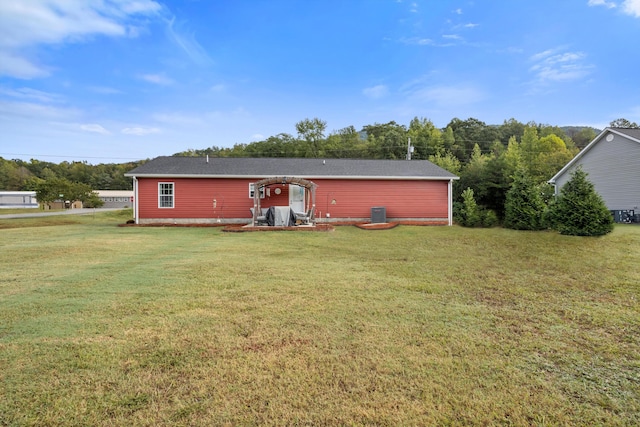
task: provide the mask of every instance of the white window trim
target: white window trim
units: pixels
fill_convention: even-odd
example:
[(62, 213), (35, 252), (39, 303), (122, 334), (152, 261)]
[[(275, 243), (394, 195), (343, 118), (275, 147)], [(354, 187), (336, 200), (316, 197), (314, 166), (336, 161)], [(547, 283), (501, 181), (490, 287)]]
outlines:
[[(254, 193), (255, 183), (249, 183), (249, 198), (253, 199), (254, 195)], [(265, 197), (265, 188), (264, 186), (260, 188), (260, 199), (264, 199)]]
[[(173, 182), (158, 182), (158, 208), (161, 209), (173, 209), (175, 206), (175, 183)], [(166, 185), (170, 183), (172, 192), (170, 195), (164, 194), (163, 195), (161, 191), (162, 185)], [(164, 196), (170, 196), (171, 198), (171, 206), (162, 206), (162, 197)]]

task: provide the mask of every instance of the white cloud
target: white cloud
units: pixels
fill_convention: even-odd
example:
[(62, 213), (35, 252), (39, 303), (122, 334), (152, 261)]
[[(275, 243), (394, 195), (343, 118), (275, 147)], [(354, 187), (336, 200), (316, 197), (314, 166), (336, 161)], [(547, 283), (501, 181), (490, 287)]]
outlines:
[(29, 102), (11, 102), (0, 100), (0, 119), (9, 118), (21, 118), (32, 119), (36, 118), (40, 121), (45, 120), (67, 120), (76, 118), (80, 115), (80, 111), (70, 108), (61, 108), (53, 106), (40, 104)]
[(424, 46), (433, 44), (433, 40), (432, 40), (428, 38), (410, 37), (411, 38), (403, 38), (399, 40), (401, 43), (409, 45), (419, 45)]
[(480, 26), (480, 24), (474, 23), (468, 22), (470, 23), (462, 23), (454, 25), (451, 26), (450, 31), (467, 30), (471, 30), (479, 26)]
[(152, 118), (157, 121), (162, 123), (174, 125), (189, 126), (204, 124), (204, 120), (196, 114), (172, 113), (157, 113), (152, 115)]
[(454, 10), (454, 13), (460, 15), (464, 14), (463, 13), (463, 10), (461, 8), (457, 8), (459, 9)]
[(260, 141), (265, 139), (265, 136), (261, 134), (257, 133), (259, 134), (255, 134), (251, 135), (250, 139), (253, 141)]
[(0, 74), (23, 79), (28, 79), (47, 76), (50, 72), (47, 68), (37, 64), (35, 60), (26, 56), (25, 48), (45, 44), (77, 43), (95, 35), (104, 35), (114, 37), (127, 36), (128, 23), (138, 15), (149, 15), (159, 12), (162, 7), (154, 0), (116, 0), (112, 1), (96, 0), (30, 0), (28, 1), (0, 1)]
[(601, 0), (588, 0), (588, 6), (602, 6), (611, 9), (621, 6), (622, 12), (626, 14), (636, 18), (640, 18), (640, 0), (625, 0), (621, 3), (617, 3), (613, 1)]
[(421, 87), (419, 86), (411, 86), (406, 89), (406, 93), (409, 98), (416, 101), (435, 104), (439, 107), (457, 107), (465, 105), (473, 104), (482, 100), (486, 97), (483, 91), (471, 84), (459, 84), (455, 85), (438, 85)]
[(593, 66), (585, 63), (586, 55), (582, 52), (562, 52), (563, 48), (557, 48), (544, 51), (531, 56), (530, 60), (535, 63), (529, 68), (536, 76), (537, 83), (544, 83), (577, 80), (585, 77), (590, 73)]
[(110, 132), (102, 126), (98, 124), (82, 124), (81, 126), (80, 124), (80, 129), (84, 131), (106, 135), (110, 135)]
[(8, 49), (0, 47), (0, 76), (4, 75), (24, 79), (29, 79), (49, 76), (49, 71), (44, 67), (36, 65), (25, 58), (16, 55)]
[(615, 2), (611, 2), (604, 0), (589, 0), (588, 2), (588, 6), (604, 6), (608, 8), (615, 8), (616, 6)]
[(379, 99), (385, 97), (388, 93), (388, 87), (384, 85), (377, 85), (375, 86), (363, 89), (363, 94), (369, 98), (374, 99)]
[(0, 87), (0, 94), (7, 95), (16, 98), (36, 101), (44, 103), (49, 103), (62, 102), (63, 98), (61, 95), (56, 94), (42, 91), (26, 87), (16, 89)]
[(166, 86), (171, 85), (175, 82), (173, 80), (161, 74), (145, 74), (140, 76), (140, 78), (150, 83)]
[(123, 134), (139, 136), (143, 136), (151, 134), (155, 134), (160, 133), (160, 129), (158, 128), (142, 127), (128, 127), (121, 130)]
[(96, 93), (108, 95), (122, 94), (123, 92), (121, 90), (109, 87), (103, 86), (92, 86), (88, 89)]
[(167, 34), (170, 40), (171, 40), (183, 50), (192, 61), (199, 65), (209, 65), (214, 63), (204, 48), (200, 45), (196, 39), (195, 34), (190, 34), (181, 28), (181, 24), (175, 25), (175, 16), (173, 18), (167, 21)]
[(221, 92), (225, 90), (226, 88), (227, 87), (223, 84), (217, 84), (212, 86), (211, 85), (210, 91), (213, 92)]
[(636, 18), (640, 18), (640, 0), (625, 0), (623, 3), (623, 11), (627, 14), (636, 17)]

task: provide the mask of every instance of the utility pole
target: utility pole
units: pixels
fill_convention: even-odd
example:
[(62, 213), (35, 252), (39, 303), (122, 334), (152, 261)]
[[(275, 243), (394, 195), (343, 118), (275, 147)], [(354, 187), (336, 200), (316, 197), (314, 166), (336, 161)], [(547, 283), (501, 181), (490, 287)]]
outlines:
[(411, 156), (414, 150), (414, 148), (415, 147), (411, 146), (411, 139), (409, 136), (408, 141), (407, 155), (406, 159), (409, 160), (411, 160)]

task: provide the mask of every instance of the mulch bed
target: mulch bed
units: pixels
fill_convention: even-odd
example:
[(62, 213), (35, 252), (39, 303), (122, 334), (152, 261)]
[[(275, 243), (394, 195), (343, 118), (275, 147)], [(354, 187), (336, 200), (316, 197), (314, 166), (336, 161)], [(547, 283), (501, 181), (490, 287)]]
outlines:
[(400, 225), (431, 226), (447, 225), (447, 222), (431, 222), (427, 223), (419, 221), (399, 221), (401, 222), (377, 223), (364, 223), (350, 222), (326, 224), (324, 223), (317, 223), (314, 227), (304, 226), (283, 227), (265, 226), (261, 226), (249, 227), (245, 224), (213, 224), (209, 223), (203, 224), (198, 223), (190, 224), (159, 223), (147, 224), (136, 224), (130, 223), (122, 224), (118, 224), (119, 227), (222, 227), (222, 232), (250, 232), (273, 231), (333, 231), (336, 226), (353, 226), (365, 230), (386, 230), (394, 228)]
[(238, 224), (234, 224), (225, 226), (222, 230), (224, 232), (258, 232), (281, 231), (333, 231), (334, 227), (329, 224), (317, 224), (313, 227), (305, 226), (280, 227), (272, 226), (261, 226), (247, 227), (246, 225)]
[(371, 223), (353, 224), (357, 227), (361, 229), (368, 230), (384, 230), (391, 229), (399, 225), (399, 223), (391, 222), (393, 223)]

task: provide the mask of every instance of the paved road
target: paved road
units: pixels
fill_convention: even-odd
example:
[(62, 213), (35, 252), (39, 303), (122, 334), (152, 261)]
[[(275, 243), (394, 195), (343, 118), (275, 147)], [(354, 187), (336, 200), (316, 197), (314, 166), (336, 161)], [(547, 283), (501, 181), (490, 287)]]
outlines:
[(98, 212), (115, 211), (122, 210), (122, 208), (100, 208), (96, 209), (90, 208), (92, 209), (71, 209), (60, 211), (49, 212), (27, 213), (0, 214), (0, 219), (32, 218), (37, 217), (55, 216), (62, 215), (75, 215), (92, 214)]

